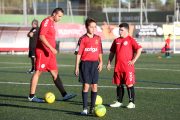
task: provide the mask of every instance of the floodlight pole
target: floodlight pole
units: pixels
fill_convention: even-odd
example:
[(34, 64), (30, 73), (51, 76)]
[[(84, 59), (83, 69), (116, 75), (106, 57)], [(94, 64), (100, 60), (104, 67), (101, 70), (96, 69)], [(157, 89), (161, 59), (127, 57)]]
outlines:
[(49, 0), (47, 0), (46, 6), (47, 12), (46, 10), (48, 16), (49, 12)]
[(143, 0), (141, 0), (141, 5), (140, 18), (140, 25), (142, 25), (142, 6)]
[(26, 4), (26, 0), (23, 0), (23, 13), (24, 21), (24, 25), (28, 24), (27, 23), (27, 13)]
[[(174, 0), (174, 17), (175, 19), (176, 13), (176, 0)], [(176, 20), (174, 20), (174, 21), (175, 21)]]
[(36, 1), (37, 0), (33, 0), (34, 13), (34, 18), (36, 19), (37, 8)]
[(71, 1), (69, 1), (70, 12), (71, 14), (72, 23), (74, 23), (72, 10), (71, 3)]
[(121, 23), (121, 0), (119, 0), (119, 26)]
[(85, 19), (87, 19), (87, 0), (85, 2), (85, 10), (86, 8), (85, 13)]
[(109, 26), (109, 21), (107, 11), (106, 4), (104, 4), (105, 11), (106, 15), (107, 23)]
[(58, 0), (56, 0), (56, 8), (58, 8)]

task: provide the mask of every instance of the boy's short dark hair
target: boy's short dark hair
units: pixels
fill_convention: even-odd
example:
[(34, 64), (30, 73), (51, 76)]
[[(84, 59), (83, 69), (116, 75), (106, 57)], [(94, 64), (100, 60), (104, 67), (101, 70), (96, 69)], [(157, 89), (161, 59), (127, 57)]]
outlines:
[(98, 23), (92, 18), (88, 17), (85, 22), (86, 29), (88, 27), (89, 25), (89, 24), (93, 22)]
[(53, 16), (53, 13), (58, 13), (60, 10), (63, 14), (64, 12), (62, 8), (55, 8), (52, 13)]
[(129, 31), (129, 25), (126, 23), (121, 23), (119, 26), (120, 28), (123, 27)]
[(168, 37), (172, 35), (173, 34), (168, 34)]

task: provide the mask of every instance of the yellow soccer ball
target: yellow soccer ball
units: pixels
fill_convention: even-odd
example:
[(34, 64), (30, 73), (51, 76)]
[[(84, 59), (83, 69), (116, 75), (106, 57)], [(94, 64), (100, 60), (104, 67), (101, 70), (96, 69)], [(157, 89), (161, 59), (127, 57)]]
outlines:
[(95, 105), (99, 105), (102, 104), (103, 100), (102, 100), (101, 96), (97, 95), (96, 98)]
[(45, 94), (45, 101), (48, 103), (53, 103), (55, 100), (55, 95), (53, 93), (49, 92)]
[(105, 106), (101, 105), (97, 105), (94, 109), (94, 114), (99, 117), (101, 117), (105, 115), (106, 114), (106, 110)]

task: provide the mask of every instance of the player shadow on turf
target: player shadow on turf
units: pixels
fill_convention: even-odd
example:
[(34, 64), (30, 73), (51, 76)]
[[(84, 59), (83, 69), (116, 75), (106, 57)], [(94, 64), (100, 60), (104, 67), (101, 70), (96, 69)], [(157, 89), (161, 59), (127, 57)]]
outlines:
[[(8, 104), (4, 104), (0, 103), (0, 106), (3, 107), (3, 106), (8, 107), (22, 108), (33, 109), (34, 109), (38, 110), (36, 109), (41, 110), (49, 110), (54, 111), (65, 112), (63, 113), (68, 114), (82, 116), (80, 112), (71, 111), (67, 110), (69, 111), (65, 110), (54, 109), (44, 108), (37, 107), (27, 106), (18, 105)], [(88, 116), (94, 117), (96, 115), (85, 115)]]
[[(65, 102), (69, 102), (69, 104), (79, 105), (83, 105), (83, 102), (76, 101), (68, 100), (65, 101), (61, 100), (55, 100), (58, 101)], [(92, 104), (89, 102), (86, 104), (89, 106)]]

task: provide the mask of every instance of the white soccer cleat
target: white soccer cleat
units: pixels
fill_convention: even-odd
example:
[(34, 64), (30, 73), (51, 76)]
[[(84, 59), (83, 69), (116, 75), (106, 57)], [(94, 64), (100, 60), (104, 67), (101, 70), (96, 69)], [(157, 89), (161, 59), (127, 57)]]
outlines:
[(70, 99), (76, 96), (76, 94), (66, 94), (63, 98), (62, 96), (63, 100), (64, 101)]
[(81, 115), (87, 115), (87, 109), (83, 109), (83, 112), (82, 110)]
[(131, 102), (130, 102), (127, 107), (128, 108), (135, 108), (135, 104), (134, 104)]
[(110, 107), (118, 107), (123, 106), (123, 103), (121, 103), (117, 101), (115, 101), (115, 103), (110, 105)]

